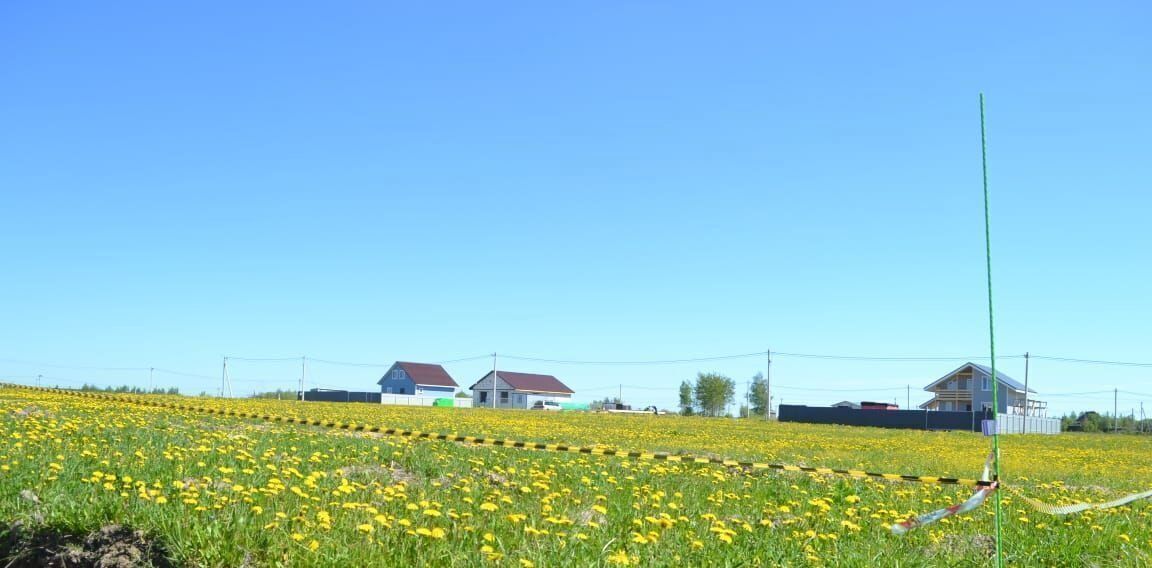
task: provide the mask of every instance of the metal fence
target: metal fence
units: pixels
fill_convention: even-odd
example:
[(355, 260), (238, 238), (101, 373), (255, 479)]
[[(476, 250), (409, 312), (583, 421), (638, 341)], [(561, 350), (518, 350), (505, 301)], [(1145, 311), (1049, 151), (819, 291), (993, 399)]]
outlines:
[(473, 406), (471, 398), (465, 398), (388, 394), (377, 392), (365, 392), (338, 390), (312, 390), (304, 392), (304, 400), (319, 402), (357, 402), (392, 405), (415, 406), (447, 406), (443, 404), (437, 405), (436, 400), (452, 400), (451, 406), (469, 408)]
[[(811, 407), (799, 405), (780, 405), (779, 410), (779, 421), (808, 423), (879, 427), (886, 428), (932, 430), (962, 430), (978, 432), (982, 431), (982, 420), (993, 418), (990, 411), (957, 412), (952, 411), (900, 410), (867, 410), (838, 407)], [(1028, 417), (1017, 415), (1000, 414), (996, 423), (999, 434), (1016, 434), (1025, 433), (1060, 434), (1060, 420), (1055, 418)]]

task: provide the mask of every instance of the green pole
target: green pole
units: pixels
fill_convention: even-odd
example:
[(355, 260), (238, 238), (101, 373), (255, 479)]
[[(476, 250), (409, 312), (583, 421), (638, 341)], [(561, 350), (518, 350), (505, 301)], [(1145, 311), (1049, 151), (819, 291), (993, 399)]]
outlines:
[[(986, 265), (988, 300), (989, 330), (992, 381), (994, 419), (998, 420), (999, 409), (998, 400), (999, 385), (996, 370), (992, 277), (988, 175), (984, 94), (980, 93), (981, 152), (982, 160), (986, 252)], [(999, 490), (994, 493), (995, 513), (994, 520), (995, 528), (996, 564), (999, 568), (1003, 567), (1001, 499)], [(993, 480), (1000, 481), (1000, 468), (998, 434), (998, 422), (992, 432), (993, 446)]]

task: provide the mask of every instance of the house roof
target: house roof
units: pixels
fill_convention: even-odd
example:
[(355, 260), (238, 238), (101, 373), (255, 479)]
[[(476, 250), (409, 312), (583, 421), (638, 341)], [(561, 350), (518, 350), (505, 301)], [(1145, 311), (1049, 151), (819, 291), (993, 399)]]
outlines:
[[(574, 391), (553, 376), (547, 375), (502, 371), (497, 371), (498, 376), (511, 386), (514, 390), (532, 392), (574, 394)], [(469, 389), (474, 390), (477, 384), (493, 374), (489, 372)]]
[[(968, 362), (925, 387), (923, 390), (927, 391), (931, 391), (933, 387), (955, 375), (966, 368), (971, 367), (980, 370), (984, 375), (991, 376), (993, 371), (987, 366), (970, 362)], [(998, 371), (996, 375), (999, 382), (1018, 391), (1025, 391), (1024, 385), (1015, 380), (1003, 373)], [(1029, 388), (1028, 392), (1035, 393), (1035, 390)]]
[[(433, 386), (458, 387), (458, 383), (454, 380), (450, 376), (441, 365), (398, 361), (393, 366), (389, 371), (398, 367), (404, 370), (409, 377), (416, 385)], [(386, 373), (378, 383), (384, 381), (388, 374)]]

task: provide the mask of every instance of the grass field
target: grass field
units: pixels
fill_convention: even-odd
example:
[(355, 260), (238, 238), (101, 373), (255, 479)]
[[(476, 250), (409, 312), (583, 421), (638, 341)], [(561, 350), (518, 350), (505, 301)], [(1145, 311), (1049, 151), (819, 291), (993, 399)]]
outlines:
[[(0, 388), (0, 517), (6, 524), (3, 554), (20, 565), (82, 563), (84, 550), (130, 564), (133, 558), (183, 566), (616, 566), (821, 566), (987, 566), (994, 551), (992, 505), (897, 538), (888, 531), (891, 523), (964, 500), (971, 488), (832, 476), (471, 445), (226, 416), (14, 388)], [(770, 462), (937, 476), (976, 477), (990, 446), (987, 439), (968, 432), (934, 433), (669, 416), (546, 413), (369, 405), (147, 397), (241, 412), (312, 418), (339, 423), (653, 451), (682, 452)], [(1152, 487), (1152, 440), (1127, 436), (1067, 435), (1002, 437), (1004, 481), (1034, 498), (1053, 503), (1105, 500)], [(1004, 492), (1004, 547), (1007, 564), (1023, 566), (1146, 566), (1152, 564), (1152, 502), (1064, 517), (1043, 515)]]

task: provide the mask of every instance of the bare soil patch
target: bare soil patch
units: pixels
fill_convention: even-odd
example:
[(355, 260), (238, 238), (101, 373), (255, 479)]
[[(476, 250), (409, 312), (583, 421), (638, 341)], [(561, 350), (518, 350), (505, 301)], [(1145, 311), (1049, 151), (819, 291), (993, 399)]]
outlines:
[(27, 567), (72, 568), (139, 568), (146, 567), (169, 568), (174, 566), (162, 544), (146, 537), (143, 532), (119, 525), (108, 525), (86, 535), (78, 535), (44, 526), (31, 527), (17, 521), (0, 532), (0, 560), (6, 567), (21, 568)]

